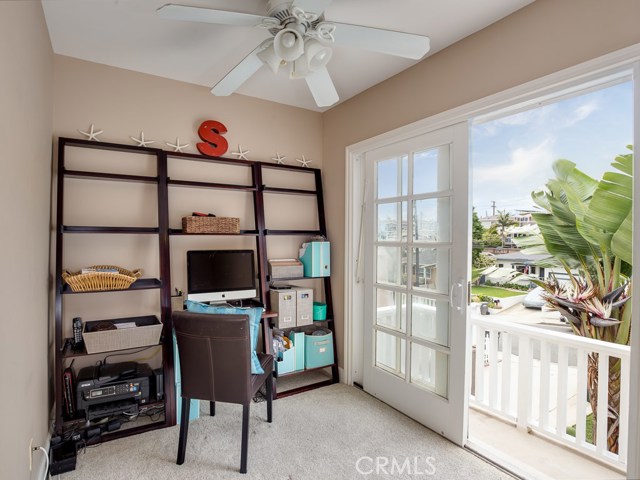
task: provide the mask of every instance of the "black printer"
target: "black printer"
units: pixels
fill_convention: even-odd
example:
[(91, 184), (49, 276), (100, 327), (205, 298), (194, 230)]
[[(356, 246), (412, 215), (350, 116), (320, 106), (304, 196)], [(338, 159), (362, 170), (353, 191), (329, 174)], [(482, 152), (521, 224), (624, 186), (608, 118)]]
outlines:
[(88, 410), (94, 406), (106, 403), (122, 401), (127, 403), (132, 400), (140, 404), (148, 403), (150, 396), (150, 384), (153, 371), (147, 363), (123, 362), (112, 364), (85, 367), (79, 371), (76, 382), (76, 410)]

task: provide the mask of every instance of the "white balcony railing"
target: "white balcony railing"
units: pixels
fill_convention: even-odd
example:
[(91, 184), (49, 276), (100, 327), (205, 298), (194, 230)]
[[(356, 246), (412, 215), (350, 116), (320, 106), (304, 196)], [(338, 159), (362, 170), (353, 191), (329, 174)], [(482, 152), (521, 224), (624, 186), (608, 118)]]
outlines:
[[(511, 323), (507, 314), (496, 317), (472, 315), (470, 320), (474, 362), (470, 404), (500, 418), (511, 421), (519, 427), (560, 442), (621, 470), (626, 470), (627, 444), (627, 429), (629, 406), (629, 369), (630, 347), (526, 325)], [(610, 452), (607, 445), (608, 390), (609, 361), (621, 361), (618, 453)], [(587, 417), (591, 412), (587, 391), (588, 373), (588, 355), (598, 353), (598, 378), (608, 380), (598, 382), (597, 397), (605, 400), (597, 402), (597, 416), (596, 437), (591, 444), (586, 438)], [(567, 427), (576, 425), (575, 437), (567, 433)]]

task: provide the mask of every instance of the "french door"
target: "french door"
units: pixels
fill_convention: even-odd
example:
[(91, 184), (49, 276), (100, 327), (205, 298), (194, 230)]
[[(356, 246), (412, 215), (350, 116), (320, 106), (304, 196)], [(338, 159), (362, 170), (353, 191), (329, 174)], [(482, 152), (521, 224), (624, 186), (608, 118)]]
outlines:
[(466, 405), (465, 382), (466, 344), (466, 300), (469, 250), (468, 161), (468, 124), (462, 123), (365, 153), (367, 185), (365, 223), (365, 301), (363, 386), (366, 391), (462, 446), (466, 438)]

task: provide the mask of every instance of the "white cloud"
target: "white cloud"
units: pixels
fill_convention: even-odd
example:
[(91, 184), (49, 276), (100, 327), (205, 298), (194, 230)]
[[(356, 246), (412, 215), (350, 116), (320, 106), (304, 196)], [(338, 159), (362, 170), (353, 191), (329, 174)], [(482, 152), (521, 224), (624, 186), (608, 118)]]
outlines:
[(534, 125), (542, 124), (553, 112), (556, 108), (555, 105), (549, 105), (547, 106), (535, 108), (521, 112), (495, 120), (497, 124), (511, 126)]
[(586, 119), (593, 113), (599, 109), (597, 100), (593, 99), (576, 107), (570, 111), (566, 108), (560, 108), (561, 104), (555, 103), (527, 110), (511, 115), (496, 119), (476, 127), (476, 134), (480, 134), (481, 136), (492, 137), (497, 135), (503, 131), (504, 127), (525, 126), (532, 130), (545, 131), (553, 129), (555, 131), (561, 129), (570, 127)]
[(480, 165), (473, 168), (473, 193), (474, 203), (478, 208), (480, 212), (484, 212), (486, 206), (494, 199), (499, 209), (513, 210), (517, 208), (528, 208), (532, 206), (530, 195), (531, 191), (538, 189), (552, 176), (552, 165), (556, 157), (552, 147), (554, 141), (553, 137), (547, 137), (543, 141), (531, 148), (518, 147), (507, 153), (505, 161), (488, 165)]
[(593, 113), (599, 109), (598, 105), (596, 101), (591, 101), (581, 105), (574, 109), (569, 116), (565, 115), (559, 119), (560, 121), (556, 128), (567, 128), (576, 124), (586, 119)]

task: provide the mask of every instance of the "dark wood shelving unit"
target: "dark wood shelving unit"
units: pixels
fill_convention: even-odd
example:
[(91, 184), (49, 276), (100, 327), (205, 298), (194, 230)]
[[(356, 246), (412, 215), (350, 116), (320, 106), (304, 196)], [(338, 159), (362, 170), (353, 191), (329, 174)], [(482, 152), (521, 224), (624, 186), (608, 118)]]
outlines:
[(293, 189), (286, 188), (268, 187), (263, 187), (263, 192), (268, 193), (288, 194), (293, 195), (312, 195), (314, 196), (318, 194), (315, 190)]
[[(274, 188), (262, 186), (261, 194), (267, 193), (293, 195), (316, 195), (318, 223), (319, 228), (315, 230), (275, 229), (263, 229), (266, 250), (266, 236), (320, 236), (327, 237), (327, 233), (321, 170), (314, 168), (305, 168), (276, 164), (262, 164), (262, 168), (292, 170), (314, 174), (315, 190), (308, 190), (281, 188)], [(321, 381), (283, 391), (277, 388), (277, 381), (274, 387), (275, 399), (288, 396), (335, 383), (339, 382), (339, 375), (337, 361), (337, 351), (336, 338), (333, 317), (333, 304), (330, 277), (297, 277), (290, 280), (322, 280), (325, 300), (327, 307), (327, 320), (322, 321), (332, 333), (334, 357), (334, 363), (323, 367), (294, 372), (290, 374), (300, 375), (313, 371), (317, 371), (325, 369), (331, 369), (331, 378)], [(267, 291), (271, 282), (269, 276), (265, 275), (261, 279)], [(269, 302), (269, 297), (265, 291), (262, 298)], [(289, 374), (284, 374), (281, 378), (286, 378)], [(304, 329), (312, 326), (298, 327)], [(261, 181), (258, 185), (262, 185)]]
[(183, 229), (170, 229), (169, 231), (170, 235), (199, 236), (197, 235), (230, 236), (258, 236), (259, 232), (256, 230), (242, 230), (238, 233), (186, 233), (181, 230)]
[[(73, 423), (73, 419), (66, 419), (63, 415), (63, 387), (62, 376), (67, 360), (90, 355), (84, 351), (73, 350), (66, 347), (63, 335), (63, 316), (64, 298), (70, 295), (101, 295), (113, 292), (131, 292), (154, 289), (159, 290), (158, 303), (163, 331), (161, 337), (163, 374), (164, 374), (164, 412), (162, 420), (104, 435), (103, 440), (118, 438), (176, 424), (175, 405), (173, 353), (171, 338), (172, 328), (170, 306), (170, 263), (168, 247), (168, 206), (166, 200), (166, 184), (167, 176), (166, 157), (163, 151), (159, 149), (67, 138), (60, 137), (58, 141), (58, 163), (56, 225), (55, 324), (54, 328), (55, 342), (55, 369), (54, 374), (55, 414), (54, 433), (58, 435), (62, 434), (66, 425)], [(61, 274), (65, 267), (63, 258), (65, 236), (72, 234), (106, 234), (157, 235), (159, 250), (158, 262), (161, 278), (142, 278), (137, 280), (127, 289), (111, 290), (95, 292), (74, 292), (63, 282)], [(65, 216), (64, 195), (66, 179), (93, 180), (123, 182), (130, 182), (155, 185), (157, 192), (157, 227), (129, 226), (67, 225), (64, 220)], [(94, 149), (137, 154), (155, 157), (156, 176), (135, 175), (68, 169), (64, 166), (68, 148)], [(136, 348), (119, 350), (119, 352), (131, 351), (135, 353)], [(100, 354), (90, 354), (106, 356), (112, 352), (104, 352)]]
[(63, 358), (72, 358), (93, 355), (98, 355), (102, 356), (111, 354), (115, 352), (124, 352), (132, 350), (137, 350), (151, 348), (158, 346), (162, 346), (162, 338), (161, 342), (155, 345), (151, 345), (142, 347), (135, 347), (104, 352), (89, 354), (84, 346), (81, 348), (75, 348), (67, 344), (64, 348), (61, 353)]
[(327, 365), (325, 366), (306, 369), (289, 372), (283, 374), (279, 374), (278, 377), (288, 377), (302, 375), (309, 372), (318, 371), (336, 366), (338, 365), (334, 364), (330, 364), (332, 365)]
[(127, 227), (105, 226), (66, 226), (62, 226), (62, 233), (94, 233), (103, 234), (107, 233), (120, 234), (158, 234), (160, 230), (156, 227)]
[(206, 182), (194, 181), (180, 180), (176, 180), (168, 179), (168, 185), (171, 186), (188, 187), (201, 188), (220, 189), (224, 190), (245, 191), (255, 191), (257, 187), (253, 186), (227, 184)]
[(264, 235), (273, 235), (294, 236), (310, 236), (323, 235), (322, 230), (282, 230), (266, 229), (264, 231)]
[[(90, 354), (74, 351), (64, 348), (62, 317), (63, 299), (66, 295), (87, 293), (98, 294), (159, 288), (160, 317), (163, 327), (161, 340), (164, 375), (164, 420), (111, 433), (103, 439), (114, 439), (176, 424), (176, 413), (171, 312), (171, 258), (170, 237), (175, 236), (255, 236), (259, 296), (265, 307), (263, 330), (266, 352), (271, 353), (270, 329), (271, 319), (278, 315), (270, 310), (269, 285), (267, 262), (267, 236), (326, 236), (326, 228), (321, 173), (319, 169), (285, 165), (271, 164), (220, 157), (208, 157), (196, 154), (169, 152), (159, 149), (60, 137), (58, 143), (57, 218), (56, 239), (55, 360), (55, 389), (56, 409), (55, 434), (61, 434), (64, 427), (62, 374), (65, 360)], [(70, 234), (128, 234), (157, 235), (159, 246), (159, 264), (160, 278), (139, 279), (126, 290), (115, 290), (104, 292), (73, 292), (62, 283), (64, 237)], [(65, 225), (64, 220), (64, 182), (66, 178), (108, 181), (120, 181), (152, 184), (157, 185), (158, 227), (79, 225)], [(253, 199), (254, 215), (254, 229), (242, 230), (237, 234), (187, 234), (178, 229), (169, 229), (170, 191), (175, 188), (200, 188), (251, 193)], [(135, 175), (65, 169), (65, 150), (70, 147), (96, 149), (156, 156), (156, 176)], [(315, 196), (317, 200), (319, 226), (318, 230), (286, 230), (268, 229), (265, 224), (265, 194)], [(251, 171), (251, 185), (245, 185), (175, 179), (168, 177), (168, 162), (181, 159), (223, 165), (248, 167)], [(338, 382), (338, 368), (335, 362), (337, 352), (333, 316), (330, 277), (323, 277), (324, 298), (327, 304), (327, 319), (318, 323), (333, 331), (334, 363), (323, 367), (294, 372), (283, 377), (327, 369), (331, 369), (331, 378), (283, 392), (274, 391), (275, 399)], [(264, 186), (263, 169), (285, 170), (314, 175), (315, 190)], [(311, 279), (303, 277), (294, 280)]]
[(158, 177), (121, 174), (102, 172), (71, 170), (63, 169), (63, 175), (68, 178), (101, 180), (133, 182), (140, 183), (158, 183)]
[(162, 287), (162, 283), (160, 279), (150, 278), (140, 278), (133, 283), (129, 288), (125, 289), (120, 289), (106, 290), (82, 292), (73, 292), (67, 283), (62, 288), (62, 294), (67, 295), (102, 294), (100, 293), (119, 292), (125, 292), (138, 290), (157, 289)]

